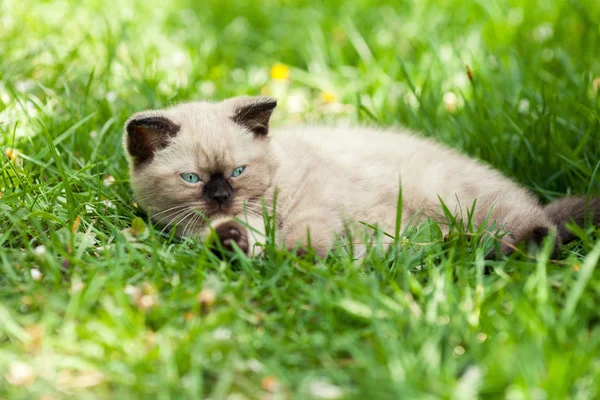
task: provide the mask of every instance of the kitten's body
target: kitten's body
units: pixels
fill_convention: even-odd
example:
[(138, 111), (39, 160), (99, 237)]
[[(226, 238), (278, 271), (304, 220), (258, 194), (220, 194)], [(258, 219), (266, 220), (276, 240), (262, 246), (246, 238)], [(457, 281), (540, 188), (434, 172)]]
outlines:
[[(403, 228), (415, 215), (428, 216), (440, 221), (444, 221), (440, 198), (456, 216), (466, 218), (476, 199), (475, 221), (480, 224), (491, 213), (491, 217), (518, 237), (537, 227), (551, 228), (552, 224), (534, 197), (528, 192), (497, 172), (448, 148), (405, 131), (384, 131), (367, 128), (300, 127), (273, 132), (273, 142), (278, 154), (288, 162), (282, 162), (275, 181), (280, 182), (283, 204), (293, 204), (293, 198), (304, 195), (310, 203), (303, 207), (317, 207), (329, 214), (329, 224), (340, 230), (343, 215), (373, 224), (377, 223), (388, 232), (394, 232), (399, 181), (401, 181), (403, 194)], [(301, 210), (283, 210), (295, 214)]]
[[(263, 231), (263, 200), (269, 209), (276, 189), (279, 234), (283, 244), (289, 248), (307, 244), (307, 229), (313, 250), (322, 257), (329, 250), (336, 236), (344, 233), (347, 226), (358, 226), (351, 221), (360, 221), (379, 226), (387, 232), (394, 232), (399, 186), (401, 181), (403, 197), (403, 226), (425, 216), (444, 221), (440, 198), (453, 213), (464, 220), (476, 200), (475, 223), (481, 223), (487, 216), (509, 232), (501, 245), (506, 252), (522, 240), (537, 240), (564, 222), (552, 218), (531, 194), (496, 171), (451, 149), (405, 131), (386, 131), (363, 127), (306, 126), (268, 131), (268, 120), (276, 102), (267, 98), (234, 98), (221, 103), (195, 103), (183, 104), (167, 110), (137, 114), (129, 121), (125, 143), (131, 158), (133, 187), (139, 202), (160, 223), (177, 223), (181, 234), (202, 232), (206, 225), (193, 209), (206, 215), (225, 244), (235, 241), (250, 252), (255, 239), (261, 241), (260, 234), (250, 234), (238, 224), (230, 221), (232, 216), (243, 220), (259, 233)], [(207, 182), (216, 182), (233, 193), (231, 201), (216, 208), (216, 203), (205, 195)], [(196, 172), (202, 181), (198, 186), (181, 181), (179, 173)], [(229, 176), (230, 172), (243, 164), (247, 170), (238, 177)], [(187, 211), (177, 218), (180, 208)]]

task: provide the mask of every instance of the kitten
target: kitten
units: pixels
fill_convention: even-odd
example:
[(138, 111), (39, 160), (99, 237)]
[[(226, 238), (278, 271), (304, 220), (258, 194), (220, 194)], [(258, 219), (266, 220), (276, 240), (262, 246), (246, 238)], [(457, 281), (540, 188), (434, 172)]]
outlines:
[(270, 132), (269, 121), (277, 100), (267, 97), (237, 97), (216, 103), (198, 102), (177, 105), (167, 109), (137, 113), (126, 122), (124, 147), (128, 155), (132, 186), (136, 199), (158, 225), (168, 229), (174, 226), (179, 235), (205, 235), (209, 224), (225, 248), (232, 249), (234, 243), (247, 254), (257, 254), (261, 248), (255, 244), (264, 240), (263, 204), (269, 211), (276, 191), (278, 239), (288, 249), (306, 249), (309, 244), (317, 255), (325, 256), (338, 236), (343, 236), (349, 226), (355, 231), (365, 227), (352, 221), (361, 221), (378, 226), (387, 232), (394, 232), (400, 180), (403, 194), (402, 228), (428, 217), (441, 222), (445, 221), (440, 199), (457, 217), (466, 216), (476, 200), (475, 221), (480, 224), (488, 217), (507, 231), (499, 247), (507, 254), (519, 243), (529, 241), (539, 243), (552, 230), (557, 230), (556, 246), (575, 238), (563, 225), (572, 219), (581, 226), (588, 215), (594, 224), (600, 224), (600, 198), (566, 198), (543, 207), (533, 195), (496, 171), (447, 147), (405, 131), (392, 131), (361, 127), (300, 126)]

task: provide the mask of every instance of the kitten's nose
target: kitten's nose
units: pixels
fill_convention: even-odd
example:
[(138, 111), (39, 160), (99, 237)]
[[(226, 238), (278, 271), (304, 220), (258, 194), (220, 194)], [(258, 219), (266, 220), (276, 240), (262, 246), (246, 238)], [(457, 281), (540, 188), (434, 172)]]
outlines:
[(210, 199), (215, 201), (220, 204), (226, 203), (231, 197), (231, 196), (228, 192), (224, 191), (219, 191), (210, 195)]
[(214, 174), (216, 175), (211, 176), (204, 188), (204, 196), (220, 205), (227, 203), (232, 200), (233, 194), (233, 189), (227, 182), (222, 175), (218, 175)]

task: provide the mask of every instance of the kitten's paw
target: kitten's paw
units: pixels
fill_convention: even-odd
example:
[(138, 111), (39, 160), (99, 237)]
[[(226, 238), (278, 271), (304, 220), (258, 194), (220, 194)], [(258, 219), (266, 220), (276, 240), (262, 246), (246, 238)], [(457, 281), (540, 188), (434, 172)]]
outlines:
[(302, 259), (316, 263), (320, 259), (325, 259), (327, 255), (327, 249), (322, 249), (311, 247), (307, 245), (301, 245), (294, 248), (288, 248), (289, 252), (294, 254), (300, 259)]
[(223, 248), (228, 251), (234, 251), (233, 242), (239, 247), (241, 251), (248, 255), (250, 247), (249, 244), (249, 238), (247, 228), (241, 224), (233, 220), (226, 220), (215, 225), (213, 228)]
[[(296, 253), (297, 257), (303, 258), (309, 255), (309, 249), (305, 247), (298, 247), (300, 248), (296, 249)], [(292, 249), (291, 249), (292, 251), (294, 250)]]

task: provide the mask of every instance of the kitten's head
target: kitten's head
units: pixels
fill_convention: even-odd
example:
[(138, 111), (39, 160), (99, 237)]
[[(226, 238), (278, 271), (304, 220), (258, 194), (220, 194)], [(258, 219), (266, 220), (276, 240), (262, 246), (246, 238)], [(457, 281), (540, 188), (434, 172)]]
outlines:
[(203, 217), (210, 218), (233, 215), (242, 211), (245, 203), (260, 202), (260, 198), (271, 185), (276, 166), (276, 159), (272, 156), (268, 133), (269, 118), (276, 105), (276, 100), (268, 97), (236, 97), (219, 103), (203, 102), (184, 103), (164, 110), (147, 111), (135, 114), (125, 124), (124, 147), (128, 155), (132, 187), (137, 201), (158, 225), (166, 227), (177, 225), (178, 234), (197, 233), (203, 223)]

